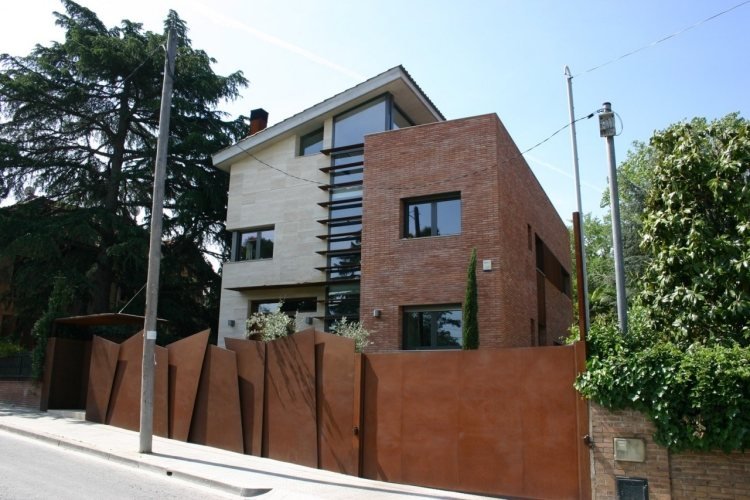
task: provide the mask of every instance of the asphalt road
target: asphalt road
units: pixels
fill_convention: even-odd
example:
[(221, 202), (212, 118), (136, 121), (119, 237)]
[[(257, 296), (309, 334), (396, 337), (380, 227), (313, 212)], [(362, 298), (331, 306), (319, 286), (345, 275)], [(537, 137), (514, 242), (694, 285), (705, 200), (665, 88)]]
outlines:
[(174, 478), (160, 475), (61, 448), (23, 437), (0, 431), (0, 499), (52, 499), (142, 499), (216, 499), (237, 498)]

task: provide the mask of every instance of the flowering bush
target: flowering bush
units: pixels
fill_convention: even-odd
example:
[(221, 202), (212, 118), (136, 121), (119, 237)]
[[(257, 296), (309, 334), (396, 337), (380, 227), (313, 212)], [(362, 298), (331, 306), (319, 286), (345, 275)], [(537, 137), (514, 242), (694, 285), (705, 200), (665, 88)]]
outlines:
[(364, 348), (372, 342), (368, 341), (370, 333), (362, 325), (360, 322), (348, 322), (345, 316), (340, 320), (335, 321), (332, 327), (332, 331), (340, 336), (353, 339), (355, 344), (355, 352), (363, 352)]
[(294, 331), (296, 321), (292, 318), (282, 311), (283, 302), (279, 302), (276, 311), (268, 313), (258, 312), (253, 313), (246, 321), (246, 337), (250, 337), (258, 333), (261, 341), (268, 342), (278, 338), (285, 337)]

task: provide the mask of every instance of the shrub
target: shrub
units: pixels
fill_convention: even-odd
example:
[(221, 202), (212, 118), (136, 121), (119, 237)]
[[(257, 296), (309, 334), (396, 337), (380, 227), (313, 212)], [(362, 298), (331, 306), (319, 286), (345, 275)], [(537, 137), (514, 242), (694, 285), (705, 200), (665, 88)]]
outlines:
[(261, 341), (267, 342), (284, 337), (294, 332), (296, 322), (290, 317), (286, 313), (282, 312), (283, 301), (278, 303), (278, 307), (276, 311), (268, 313), (256, 312), (251, 315), (246, 321), (246, 338), (258, 334)]
[(363, 326), (360, 322), (348, 322), (345, 316), (340, 320), (335, 321), (331, 328), (333, 332), (343, 337), (354, 339), (355, 347), (355, 351), (360, 353), (371, 343), (369, 340), (370, 333)]

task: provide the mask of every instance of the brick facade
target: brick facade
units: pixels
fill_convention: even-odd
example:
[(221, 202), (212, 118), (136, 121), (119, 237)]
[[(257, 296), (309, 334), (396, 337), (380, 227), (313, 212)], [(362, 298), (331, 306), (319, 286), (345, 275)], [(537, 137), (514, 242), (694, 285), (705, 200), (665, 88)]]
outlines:
[(41, 398), (41, 383), (31, 380), (0, 380), (0, 403), (6, 404), (29, 409), (39, 410)]
[[(424, 125), (367, 136), (365, 146), (362, 258), (361, 319), (371, 335), (374, 351), (401, 350), (402, 313), (404, 307), (463, 303), (467, 267), (472, 247), (477, 248), (478, 270), (480, 347), (514, 347), (534, 345), (533, 325), (537, 325), (537, 284), (534, 241), (537, 234), (568, 271), (570, 267), (568, 231), (495, 114)], [(461, 234), (424, 238), (403, 239), (404, 199), (461, 192)], [(548, 311), (548, 339), (563, 335), (572, 321), (571, 300), (548, 283), (546, 287)], [(491, 272), (482, 272), (482, 260), (491, 260)], [(383, 311), (378, 319), (371, 314), (374, 308)]]
[[(750, 454), (739, 452), (730, 453), (716, 452), (692, 452), (672, 453), (653, 442), (654, 426), (646, 416), (633, 410), (611, 411), (591, 403), (591, 415), (593, 444), (592, 455), (592, 485), (593, 497), (598, 500), (617, 498), (615, 480), (616, 476), (642, 478), (648, 481), (649, 500), (686, 499), (750, 499)], [(614, 461), (613, 441), (615, 437), (644, 439), (646, 446), (646, 460), (642, 463)]]

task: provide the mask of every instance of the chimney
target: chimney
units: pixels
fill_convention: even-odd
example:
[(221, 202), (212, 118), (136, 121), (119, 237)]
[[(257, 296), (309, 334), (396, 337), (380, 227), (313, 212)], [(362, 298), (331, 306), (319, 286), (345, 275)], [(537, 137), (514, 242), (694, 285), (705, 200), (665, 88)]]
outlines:
[(251, 110), (250, 119), (250, 125), (249, 136), (259, 132), (267, 127), (268, 116), (268, 112), (261, 108)]

